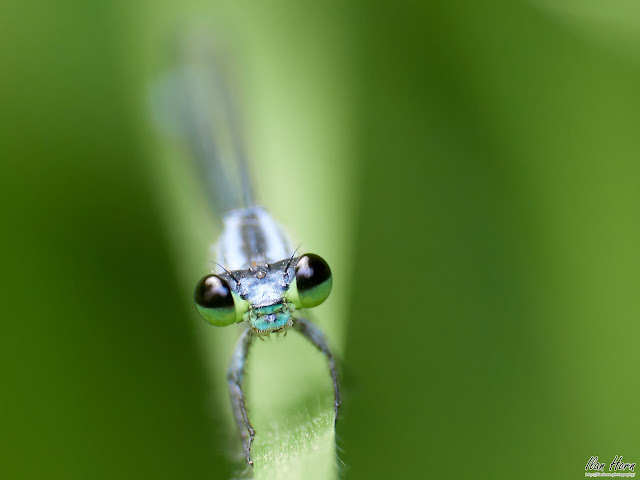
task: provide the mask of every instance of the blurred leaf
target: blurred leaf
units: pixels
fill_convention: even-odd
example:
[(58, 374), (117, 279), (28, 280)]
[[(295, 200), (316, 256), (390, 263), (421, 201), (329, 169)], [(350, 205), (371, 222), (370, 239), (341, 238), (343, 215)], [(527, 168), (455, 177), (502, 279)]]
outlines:
[(640, 4), (633, 0), (615, 0), (604, 2), (596, 0), (561, 0), (557, 1), (545, 0), (532, 0), (532, 3), (558, 19), (586, 40), (595, 42), (622, 56), (623, 59), (630, 60), (636, 63), (640, 62)]

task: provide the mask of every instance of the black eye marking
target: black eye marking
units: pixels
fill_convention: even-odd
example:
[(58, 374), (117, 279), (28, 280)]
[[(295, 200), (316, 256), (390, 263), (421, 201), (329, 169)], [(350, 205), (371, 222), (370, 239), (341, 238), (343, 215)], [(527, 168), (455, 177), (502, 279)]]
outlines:
[(228, 284), (224, 279), (216, 275), (209, 275), (202, 278), (198, 283), (195, 290), (195, 301), (200, 307), (217, 309), (226, 308), (234, 308), (234, 300)]
[(295, 273), (298, 290), (302, 292), (310, 290), (320, 285), (326, 281), (332, 276), (331, 271), (326, 261), (319, 256), (314, 254), (304, 254), (298, 261), (295, 268)]

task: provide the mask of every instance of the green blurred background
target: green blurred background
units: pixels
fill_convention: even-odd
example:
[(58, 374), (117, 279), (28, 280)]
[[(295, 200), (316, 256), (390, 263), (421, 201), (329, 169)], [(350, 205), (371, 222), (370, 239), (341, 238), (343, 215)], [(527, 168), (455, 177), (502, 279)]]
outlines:
[[(161, 72), (171, 34), (194, 21), (227, 37), (238, 59), (252, 155), (262, 182), (258, 188), (263, 202), (305, 245), (330, 259), (336, 279), (334, 291), (319, 320), (343, 358), (345, 406), (338, 432), (347, 478), (579, 478), (592, 454), (609, 463), (617, 454), (632, 462), (640, 459), (637, 370), (640, 303), (640, 226), (638, 219), (640, 168), (640, 9), (635, 2), (558, 1), (350, 2), (150, 2), (86, 2), (81, 1), (6, 3), (0, 16), (0, 139), (2, 219), (2, 285), (0, 478), (230, 478), (228, 416), (223, 378), (228, 352), (207, 348), (208, 339), (236, 333), (207, 328), (195, 317), (190, 296), (215, 230), (192, 187), (196, 184), (154, 130), (148, 111), (148, 86)], [(285, 171), (299, 187), (285, 197), (272, 188)]]

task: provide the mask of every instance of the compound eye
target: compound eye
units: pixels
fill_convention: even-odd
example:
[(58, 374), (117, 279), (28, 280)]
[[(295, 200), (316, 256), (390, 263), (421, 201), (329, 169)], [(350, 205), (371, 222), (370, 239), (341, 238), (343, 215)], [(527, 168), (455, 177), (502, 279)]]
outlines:
[(233, 295), (226, 280), (216, 275), (211, 274), (204, 277), (199, 281), (195, 289), (194, 298), (197, 309), (202, 318), (209, 323), (216, 326), (226, 326), (237, 322), (236, 308)]
[(332, 288), (332, 273), (326, 261), (317, 255), (309, 253), (301, 256), (296, 265), (295, 270), (297, 292), (302, 308), (311, 308), (321, 304), (326, 300), (330, 293)]

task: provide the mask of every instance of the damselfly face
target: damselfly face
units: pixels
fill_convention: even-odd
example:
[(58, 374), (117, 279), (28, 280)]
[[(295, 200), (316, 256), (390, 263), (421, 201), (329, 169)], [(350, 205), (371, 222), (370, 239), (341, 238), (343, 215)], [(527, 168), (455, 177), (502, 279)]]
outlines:
[(281, 331), (292, 325), (292, 313), (298, 309), (314, 307), (324, 302), (332, 289), (332, 275), (329, 266), (320, 256), (313, 254), (306, 254), (300, 257), (284, 260), (271, 264), (253, 266), (246, 270), (240, 270), (204, 276), (198, 283), (195, 290), (195, 301), (197, 309), (205, 321), (217, 326), (225, 326), (246, 320), (257, 334), (264, 335)]

